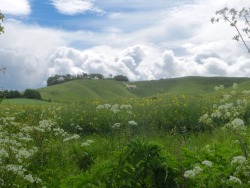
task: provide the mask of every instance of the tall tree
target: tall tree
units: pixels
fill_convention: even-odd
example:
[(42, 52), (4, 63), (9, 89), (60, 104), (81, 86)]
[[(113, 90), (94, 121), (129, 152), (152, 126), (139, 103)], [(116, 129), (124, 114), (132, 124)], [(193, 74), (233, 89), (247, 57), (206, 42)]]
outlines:
[(218, 22), (222, 20), (229, 23), (231, 27), (232, 27), (236, 30), (237, 34), (232, 39), (238, 41), (243, 42), (243, 43), (249, 54), (250, 52), (250, 48), (247, 43), (248, 42), (250, 42), (246, 40), (250, 38), (250, 8), (243, 8), (240, 10), (239, 11), (233, 8), (229, 9), (226, 7), (222, 9), (217, 11), (216, 12), (217, 17), (215, 17), (211, 18), (211, 22), (214, 23)]

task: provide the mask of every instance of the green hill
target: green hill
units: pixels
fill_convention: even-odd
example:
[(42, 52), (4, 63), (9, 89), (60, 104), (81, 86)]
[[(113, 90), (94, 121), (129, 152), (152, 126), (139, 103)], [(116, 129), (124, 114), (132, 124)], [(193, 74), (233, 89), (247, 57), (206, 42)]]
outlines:
[(127, 84), (132, 84), (138, 87), (135, 89), (128, 89), (123, 83), (118, 81), (105, 79), (101, 80), (89, 80), (87, 79), (70, 81), (65, 83), (51, 86), (39, 89), (43, 99), (47, 100), (50, 99), (54, 102), (64, 102), (62, 103), (79, 102), (94, 99), (118, 99), (136, 97), (150, 97), (154, 96), (158, 94), (184, 94), (201, 95), (210, 93), (214, 92), (214, 86), (224, 85), (226, 89), (234, 84), (232, 83), (237, 83), (241, 89), (250, 89), (250, 78), (242, 77), (184, 77), (182, 78), (173, 78), (157, 80), (132, 82)]
[(112, 80), (105, 80), (107, 79), (99, 80), (92, 80), (84, 79), (82, 80), (77, 80), (71, 81), (61, 84), (51, 86), (39, 89), (39, 91), (41, 94), (43, 99), (50, 99), (54, 102), (77, 102), (81, 101), (101, 98), (104, 99), (120, 99), (126, 97), (135, 97), (137, 96), (125, 88), (125, 86), (120, 82)]

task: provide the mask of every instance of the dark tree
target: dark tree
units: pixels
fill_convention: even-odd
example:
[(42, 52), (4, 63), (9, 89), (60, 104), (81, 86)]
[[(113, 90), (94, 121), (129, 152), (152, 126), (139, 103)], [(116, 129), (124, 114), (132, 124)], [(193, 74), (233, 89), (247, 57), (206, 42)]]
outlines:
[(94, 78), (103, 79), (104, 77), (102, 74), (98, 73), (92, 73), (94, 74), (90, 74), (89, 77), (91, 79), (96, 79)]
[(54, 75), (56, 76), (52, 76), (47, 79), (47, 86), (49, 86), (59, 84), (65, 82), (67, 78), (67, 82), (68, 81), (70, 76), (64, 75), (66, 76), (60, 75)]
[(34, 99), (41, 99), (41, 95), (39, 91), (30, 89), (26, 89), (24, 92), (24, 94), (23, 94), (25, 98)]
[(120, 81), (129, 81), (128, 77), (123, 75), (118, 75), (114, 77), (115, 80)]

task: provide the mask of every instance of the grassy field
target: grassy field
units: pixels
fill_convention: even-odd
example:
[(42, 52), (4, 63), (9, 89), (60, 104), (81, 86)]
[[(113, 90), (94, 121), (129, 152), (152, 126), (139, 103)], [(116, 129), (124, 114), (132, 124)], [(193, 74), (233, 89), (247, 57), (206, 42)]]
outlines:
[(2, 102), (3, 105), (10, 105), (14, 104), (23, 105), (51, 105), (51, 103), (46, 101), (39, 100), (29, 99), (4, 99)]
[[(250, 187), (249, 177), (250, 167), (249, 157), (250, 153), (250, 96), (250, 84), (248, 78), (210, 78), (189, 77), (183, 78), (141, 82), (133, 82), (139, 87), (135, 90), (127, 90), (122, 83), (111, 80), (80, 80), (40, 89), (44, 99), (52, 98), (52, 102), (39, 101), (22, 99), (5, 100), (0, 106), (0, 187), (34, 187), (77, 188), (88, 187), (92, 188), (147, 187), (153, 188), (202, 187), (214, 188), (227, 187), (246, 188)], [(223, 84), (226, 88), (215, 92), (214, 87)], [(243, 94), (241, 90), (249, 90)]]

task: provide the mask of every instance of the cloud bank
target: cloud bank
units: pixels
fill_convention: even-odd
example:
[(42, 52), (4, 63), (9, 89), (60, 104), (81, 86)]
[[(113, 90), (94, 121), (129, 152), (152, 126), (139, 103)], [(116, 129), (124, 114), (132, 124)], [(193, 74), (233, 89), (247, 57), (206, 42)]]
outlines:
[[(165, 11), (161, 9), (161, 11), (151, 10), (151, 12), (138, 11), (109, 13), (105, 16), (106, 19), (102, 29), (97, 31), (87, 30), (68, 31), (61, 29), (51, 29), (47, 27), (43, 27), (33, 23), (29, 24), (14, 20), (5, 20), (4, 24), (6, 33), (0, 36), (0, 52), (1, 66), (5, 66), (7, 69), (6, 75), (0, 74), (1, 81), (0, 86), (9, 89), (17, 89), (22, 90), (26, 88), (36, 88), (45, 86), (47, 78), (56, 74), (61, 74), (100, 73), (107, 77), (111, 74), (116, 75), (122, 74), (127, 76), (131, 81), (146, 80), (187, 76), (250, 76), (250, 62), (249, 55), (242, 44), (231, 40), (235, 32), (228, 24), (224, 23), (214, 25), (210, 22), (210, 18), (214, 16), (216, 10), (223, 8), (226, 6), (238, 8), (240, 4), (245, 6), (249, 4), (247, 0), (231, 1), (224, 0), (217, 2), (212, 0), (202, 1), (197, 0), (190, 4), (185, 5)], [(72, 1), (54, 0), (53, 5), (59, 9), (64, 10), (63, 14), (70, 14), (82, 13), (89, 10), (93, 10), (96, 6), (95, 1), (81, 1), (76, 0)], [(116, 1), (111, 0), (115, 6)], [(77, 7), (77, 3), (82, 3)]]

